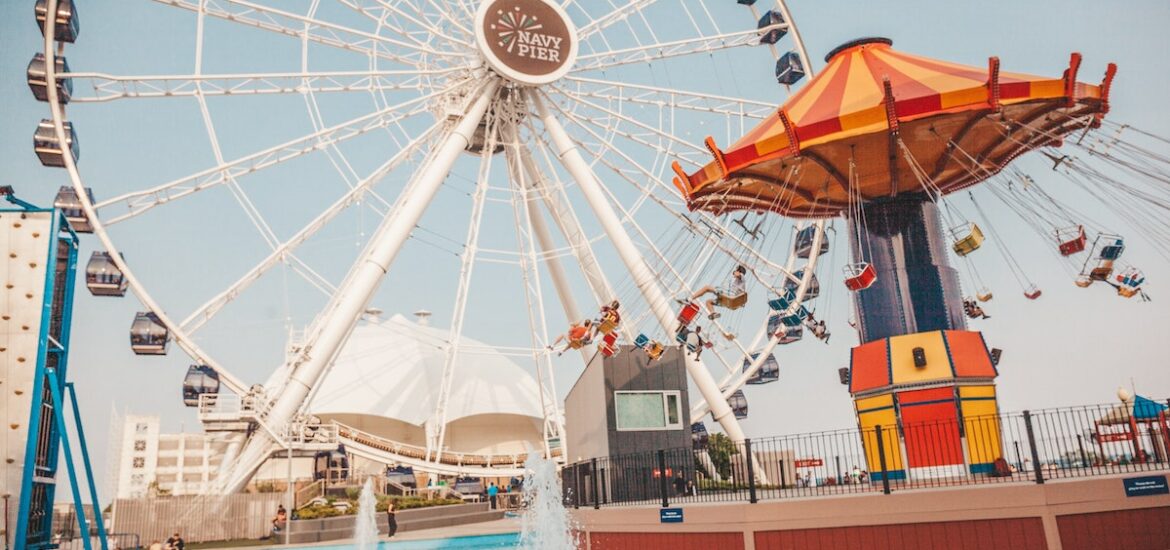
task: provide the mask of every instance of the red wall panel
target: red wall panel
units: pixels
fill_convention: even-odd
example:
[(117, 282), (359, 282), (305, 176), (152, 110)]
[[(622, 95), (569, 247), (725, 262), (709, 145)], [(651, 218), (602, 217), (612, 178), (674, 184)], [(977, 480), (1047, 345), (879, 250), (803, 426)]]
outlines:
[(886, 525), (755, 532), (755, 546), (757, 550), (849, 550), (859, 548), (870, 550), (930, 550), (935, 549), (962, 550), (1043, 550), (1047, 548), (1041, 519), (1037, 517), (990, 520), (978, 520)]
[[(908, 463), (911, 468), (945, 465), (963, 464), (963, 456), (958, 427), (957, 410), (953, 401), (943, 403), (903, 405), (901, 409), (901, 416)], [(901, 401), (906, 394), (911, 394), (916, 392), (904, 392), (898, 395)]]
[(1095, 550), (1103, 548), (1123, 548), (1127, 550), (1163, 550), (1170, 547), (1170, 507), (1112, 511), (1095, 513), (1058, 516), (1057, 523), (1064, 550)]
[(615, 533), (595, 532), (590, 534), (591, 550), (652, 550), (656, 549), (673, 550), (710, 550), (715, 549), (740, 550), (744, 549), (744, 536), (741, 532), (723, 533)]

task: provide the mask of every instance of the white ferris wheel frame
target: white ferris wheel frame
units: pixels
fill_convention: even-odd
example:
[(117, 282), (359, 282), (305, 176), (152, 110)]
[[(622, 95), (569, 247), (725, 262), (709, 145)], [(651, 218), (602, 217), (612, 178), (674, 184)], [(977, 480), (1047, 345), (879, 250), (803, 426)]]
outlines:
[[(311, 42), (364, 52), (374, 59), (405, 60), (385, 50), (386, 42), (439, 56), (459, 57), (459, 52), (435, 50), (404, 32), (409, 44), (240, 0), (224, 0), (226, 7), (209, 8), (206, 1), (156, 0), (198, 13), (195, 75), (147, 76), (113, 76), (101, 73), (69, 73), (63, 77), (92, 81), (95, 96), (73, 98), (76, 103), (103, 102), (124, 98), (193, 96), (198, 100), (217, 161), (216, 167), (157, 187), (96, 203), (90, 201), (73, 155), (62, 155), (70, 181), (101, 245), (144, 307), (156, 314), (178, 346), (194, 360), (217, 371), (225, 388), (243, 397), (251, 388), (206, 352), (189, 335), (275, 264), (291, 262), (333, 296), (309, 339), (317, 353), (305, 356), (275, 397), (264, 405), (260, 444), (247, 445), (232, 476), (220, 485), (223, 491), (239, 490), (257, 467), (275, 451), (293, 446), (292, 419), (302, 410), (308, 396), (368, 304), (369, 298), (429, 201), (485, 114), (500, 81), (488, 77), (456, 125), (434, 149), (426, 167), (393, 204), (375, 195), (371, 186), (436, 136), (438, 121), (367, 177), (352, 183), (349, 191), (296, 234), (283, 242), (268, 230), (258, 211), (252, 218), (272, 248), (271, 253), (241, 279), (177, 324), (151, 295), (122, 258), (105, 227), (130, 219), (153, 207), (217, 185), (230, 185), (247, 212), (248, 200), (233, 178), (317, 150), (334, 150), (340, 141), (397, 123), (426, 109), (424, 102), (452, 90), (451, 86), (331, 127), (323, 127), (317, 114), (313, 134), (228, 162), (220, 152), (204, 96), (303, 93), (311, 112), (318, 110), (313, 94), (349, 91), (380, 92), (475, 66), (422, 67), (414, 71), (386, 71), (310, 72), (305, 65), (299, 73), (211, 75), (201, 73), (203, 18), (211, 16), (302, 38), (303, 48)], [(538, 250), (568, 320), (582, 318), (538, 207), (541, 203), (569, 244), (569, 254), (583, 270), (593, 298), (601, 302), (615, 295), (562, 189), (550, 185), (527, 146), (506, 154), (514, 178), (533, 186), (515, 206), (518, 228), (528, 228), (527, 243), (521, 243), (526, 282), (535, 279)], [(553, 143), (542, 145), (553, 151), (583, 193), (660, 325), (669, 332), (675, 321), (667, 299), (625, 227), (633, 218), (618, 216), (579, 144), (567, 134), (557, 115), (572, 116), (556, 107), (550, 112), (538, 91), (523, 94)], [(340, 287), (333, 287), (291, 252), (340, 212), (366, 195), (372, 195), (388, 209), (381, 231), (388, 235), (380, 250), (372, 238), (366, 261), (359, 262)], [(584, 54), (562, 80), (614, 86), (630, 102), (656, 94), (682, 99), (674, 104), (683, 109), (695, 101), (724, 101), (743, 118), (749, 109), (765, 113), (768, 105), (665, 88), (608, 81), (573, 74), (605, 63), (619, 65), (746, 45), (757, 29), (665, 44), (654, 44), (601, 54)], [(703, 397), (690, 410), (692, 423), (710, 411), (734, 441), (745, 437), (725, 400), (755, 374), (781, 338), (775, 334), (745, 370), (732, 369), (717, 383), (705, 366), (687, 354), (687, 370)], [(793, 277), (799, 260), (793, 246), (785, 264), (779, 267), (739, 239), (751, 254), (796, 284), (796, 308), (801, 303), (815, 271), (817, 253), (811, 254), (800, 278)], [(549, 431), (564, 433), (547, 353), (543, 358), (549, 380), (542, 380), (541, 358), (534, 352), (542, 401), (549, 386), (553, 402), (544, 404), (547, 454)], [(46, 63), (48, 105), (58, 143), (66, 143), (65, 108), (58, 93), (56, 66)], [(647, 2), (634, 1), (579, 29), (582, 40), (639, 10)], [(48, 0), (43, 47), (47, 60), (64, 50), (55, 40), (56, 0)], [(810, 75), (813, 67), (784, 0), (775, 0), (798, 51)], [(458, 44), (468, 44), (390, 3), (377, 0), (376, 9), (395, 12)], [(539, 288), (530, 295), (529, 311), (540, 311), (540, 322), (529, 325), (537, 341), (548, 342)], [(703, 213), (707, 226), (720, 229), (720, 238), (706, 237), (712, 253), (735, 234), (713, 216)], [(456, 348), (449, 350), (439, 410), (444, 410)], [(418, 466), (442, 473), (453, 468), (437, 463), (443, 442), (440, 430), (434, 465), (426, 461)], [(812, 251), (818, 251), (824, 236), (824, 221), (816, 221)], [(375, 9), (362, 0), (338, 0), (363, 14)], [(122, 206), (126, 211), (103, 221), (98, 209)], [(276, 21), (282, 18), (302, 25), (303, 31), (291, 32)], [(763, 326), (748, 349), (754, 349), (766, 334)], [(643, 123), (619, 113), (610, 114), (636, 126)], [(442, 17), (467, 34), (455, 18), (444, 12)], [(653, 172), (628, 159), (643, 172)]]

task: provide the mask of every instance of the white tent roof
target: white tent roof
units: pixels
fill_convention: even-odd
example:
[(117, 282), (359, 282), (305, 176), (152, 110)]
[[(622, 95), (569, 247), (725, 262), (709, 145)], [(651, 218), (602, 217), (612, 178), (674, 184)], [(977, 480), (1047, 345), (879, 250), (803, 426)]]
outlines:
[[(312, 399), (307, 410), (314, 414), (360, 414), (387, 417), (422, 427), (434, 413), (445, 360), (444, 347), (448, 334), (446, 330), (417, 324), (398, 314), (389, 319), (362, 321), (355, 329)], [(538, 385), (531, 375), (508, 358), (484, 344), (468, 338), (461, 338), (448, 407), (447, 422), (481, 414), (512, 414), (542, 419)]]

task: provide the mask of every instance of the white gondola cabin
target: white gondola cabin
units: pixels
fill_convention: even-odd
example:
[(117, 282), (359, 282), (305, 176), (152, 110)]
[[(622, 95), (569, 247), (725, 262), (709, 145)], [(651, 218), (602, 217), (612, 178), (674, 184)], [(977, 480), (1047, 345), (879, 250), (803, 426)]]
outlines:
[(781, 334), (778, 344), (789, 344), (801, 340), (803, 336), (803, 324), (799, 324), (795, 326), (789, 326), (782, 322), (783, 317), (777, 314), (769, 316), (768, 323), (768, 334), (771, 335)]
[(345, 453), (344, 447), (340, 446), (336, 450), (324, 451), (318, 451), (314, 457), (314, 480), (324, 480), (326, 484), (333, 483), (346, 480), (349, 475), (350, 466), (347, 454)]
[(762, 33), (760, 39), (760, 43), (765, 44), (774, 44), (787, 34), (788, 30), (784, 16), (777, 10), (770, 10), (765, 12), (758, 22), (757, 28), (761, 30), (778, 25), (782, 25), (771, 29)]
[[(802, 301), (810, 300), (818, 297), (820, 292), (820, 287), (819, 280), (814, 272), (810, 278), (804, 295)], [(793, 292), (794, 295), (799, 282), (790, 279), (786, 279), (783, 284), (784, 290)], [(796, 271), (792, 276), (799, 280), (803, 278), (804, 274), (804, 269)]]
[(796, 51), (789, 51), (779, 58), (776, 63), (775, 70), (775, 75), (778, 82), (783, 85), (790, 86), (796, 83), (804, 77), (806, 73), (799, 55)]
[[(55, 16), (55, 40), (61, 42), (74, 43), (80, 31), (79, 18), (73, 0), (58, 0)], [(37, 0), (35, 4), (35, 15), (38, 26), (43, 32), (48, 10), (47, 0)]]
[[(39, 101), (46, 102), (48, 98), (47, 85), (48, 85), (46, 59), (43, 53), (36, 53), (27, 67), (27, 83), (35, 98)], [(57, 78), (57, 88), (59, 101), (64, 104), (69, 102), (73, 88), (71, 78)], [(59, 74), (69, 72), (69, 67), (65, 58), (61, 56), (55, 56), (55, 72)]]
[[(47, 167), (66, 167), (63, 158), (63, 149), (57, 138), (52, 121), (44, 118), (38, 126), (34, 135), (34, 151), (42, 164)], [(79, 157), (79, 146), (76, 133), (71, 122), (64, 122), (64, 129), (66, 136), (66, 142), (65, 146), (70, 152), (75, 162)]]
[[(816, 227), (811, 225), (798, 231), (795, 237), (794, 249), (798, 257), (804, 259), (810, 258), (812, 251), (813, 242), (816, 232)], [(818, 253), (818, 256), (825, 254), (829, 251), (829, 243), (827, 237), (823, 235)]]
[(845, 283), (848, 289), (852, 291), (858, 291), (867, 289), (876, 282), (876, 271), (872, 265), (866, 262), (860, 262), (846, 265), (843, 270), (845, 278)]
[(742, 389), (735, 391), (728, 399), (728, 403), (732, 410), (735, 417), (741, 420), (747, 418), (748, 414), (748, 403), (745, 395)]
[[(73, 187), (69, 186), (61, 186), (54, 200), (54, 207), (61, 210), (69, 222), (74, 231), (80, 233), (93, 233), (93, 227), (85, 213), (80, 199)], [(85, 190), (88, 199), (92, 205), (94, 201), (92, 190), (88, 186)]]
[(124, 296), (128, 283), (122, 272), (117, 267), (107, 252), (101, 251), (94, 251), (86, 267), (86, 285), (93, 296), (112, 296), (119, 297)]
[(705, 426), (702, 422), (692, 423), (691, 430), (692, 444), (693, 450), (703, 450), (707, 448), (709, 443), (709, 433)]
[(182, 392), (184, 406), (195, 407), (199, 405), (200, 395), (213, 395), (219, 393), (220, 383), (219, 374), (207, 365), (190, 365), (187, 373), (184, 379)]
[[(777, 381), (779, 377), (779, 366), (774, 354), (769, 354), (760, 367), (745, 383), (754, 385), (763, 384)], [(747, 372), (753, 362), (758, 358), (759, 354), (755, 353), (751, 355), (751, 359), (745, 358), (743, 365), (744, 372)]]
[(130, 328), (130, 341), (133, 352), (138, 355), (166, 355), (169, 342), (169, 331), (154, 312), (138, 312)]

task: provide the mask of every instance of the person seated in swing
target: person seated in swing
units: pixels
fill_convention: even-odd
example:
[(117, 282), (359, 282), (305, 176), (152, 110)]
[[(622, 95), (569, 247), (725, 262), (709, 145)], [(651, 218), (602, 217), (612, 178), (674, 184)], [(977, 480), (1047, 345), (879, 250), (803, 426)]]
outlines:
[(983, 319), (988, 319), (990, 318), (976, 301), (971, 299), (964, 299), (964, 311), (968, 317), (974, 319), (978, 318)]
[(731, 272), (731, 278), (726, 287), (718, 288), (708, 285), (701, 288), (694, 293), (690, 299), (695, 300), (707, 294), (712, 294), (714, 297), (705, 301), (706, 309), (708, 313), (708, 319), (713, 320), (720, 317), (720, 313), (715, 311), (715, 305), (736, 309), (740, 306), (732, 307), (728, 305), (746, 297), (746, 284), (745, 279), (746, 269), (743, 265), (739, 265)]
[(595, 331), (605, 333), (611, 332), (620, 324), (621, 318), (619, 310), (620, 304), (619, 300), (615, 300), (609, 304), (601, 306), (598, 323)]
[(815, 319), (813, 312), (809, 312), (805, 319), (805, 323), (816, 338), (823, 341), (828, 345), (831, 336), (824, 321)]
[(704, 349), (713, 346), (701, 335), (701, 326), (695, 326), (693, 330), (688, 327), (683, 327), (676, 336), (678, 342), (689, 350), (694, 352), (696, 360), (700, 359), (701, 354)]
[(587, 319), (580, 323), (573, 323), (570, 327), (567, 333), (560, 335), (547, 349), (554, 349), (560, 342), (565, 342), (567, 345), (556, 354), (559, 356), (570, 349), (577, 349), (590, 343), (592, 339), (594, 326), (592, 320)]

